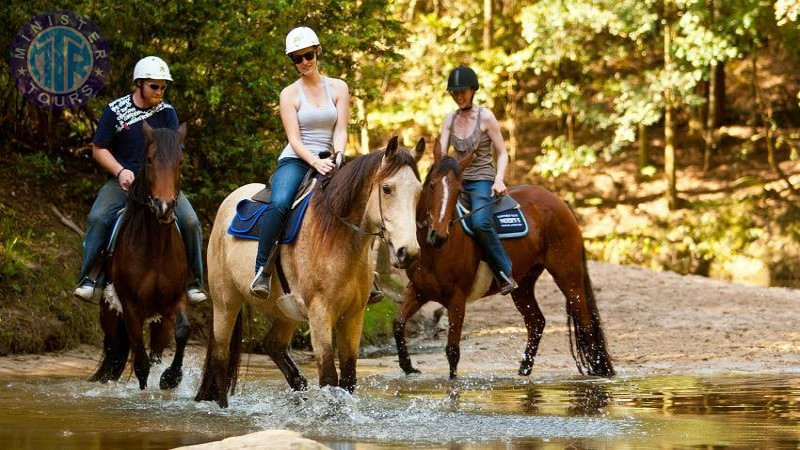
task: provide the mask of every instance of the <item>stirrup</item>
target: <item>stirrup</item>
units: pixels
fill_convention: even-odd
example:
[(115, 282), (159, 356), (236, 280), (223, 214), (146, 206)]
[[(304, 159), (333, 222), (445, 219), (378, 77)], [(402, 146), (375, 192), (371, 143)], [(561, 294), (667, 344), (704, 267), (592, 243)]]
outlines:
[(85, 302), (93, 304), (97, 304), (97, 299), (95, 298), (95, 294), (96, 282), (88, 277), (84, 277), (77, 285), (73, 292), (75, 297)]
[(498, 274), (496, 278), (496, 282), (498, 286), (499, 293), (502, 295), (506, 295), (510, 293), (518, 287), (518, 286), (514, 279), (505, 274), (503, 271), (498, 271)]
[(251, 283), (250, 290), (253, 295), (257, 297), (266, 299), (270, 297), (271, 281), (271, 273), (264, 273), (264, 266), (259, 267), (252, 282)]

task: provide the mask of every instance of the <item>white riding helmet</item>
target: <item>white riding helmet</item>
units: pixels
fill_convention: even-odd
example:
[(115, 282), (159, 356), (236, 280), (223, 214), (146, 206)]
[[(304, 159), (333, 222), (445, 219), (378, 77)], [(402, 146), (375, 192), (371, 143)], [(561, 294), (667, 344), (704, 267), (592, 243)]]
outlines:
[(293, 52), (304, 48), (321, 45), (315, 31), (308, 27), (298, 27), (291, 30), (286, 37), (286, 54), (288, 55)]
[(161, 58), (154, 56), (148, 56), (139, 60), (134, 69), (133, 80), (142, 79), (164, 80), (173, 81), (167, 64)]

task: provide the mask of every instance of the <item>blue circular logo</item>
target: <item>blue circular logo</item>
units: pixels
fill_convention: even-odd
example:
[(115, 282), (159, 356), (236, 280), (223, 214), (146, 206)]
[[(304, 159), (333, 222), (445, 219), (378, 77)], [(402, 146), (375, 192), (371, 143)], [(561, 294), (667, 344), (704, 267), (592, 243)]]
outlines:
[(16, 85), (26, 98), (44, 108), (59, 110), (76, 108), (84, 104), (99, 92), (107, 78), (110, 66), (109, 47), (98, 27), (84, 16), (71, 11), (61, 10), (47, 12), (36, 16), (22, 27), (12, 43), (10, 67)]

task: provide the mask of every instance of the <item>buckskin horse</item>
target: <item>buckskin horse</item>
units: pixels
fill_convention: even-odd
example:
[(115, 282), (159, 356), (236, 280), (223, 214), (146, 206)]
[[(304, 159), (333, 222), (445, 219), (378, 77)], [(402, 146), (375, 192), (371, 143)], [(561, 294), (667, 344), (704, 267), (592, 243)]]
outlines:
[[(141, 390), (146, 388), (151, 363), (159, 362), (174, 330), (176, 350), (172, 363), (162, 374), (159, 385), (163, 390), (178, 386), (182, 377), (182, 362), (190, 329), (185, 310), (188, 273), (184, 245), (176, 224), (175, 209), (181, 188), (180, 170), (183, 160), (182, 144), (186, 134), (185, 123), (176, 131), (169, 129), (153, 129), (145, 122), (143, 128), (146, 142), (145, 163), (132, 184), (118, 233), (116, 246), (107, 266), (110, 282), (104, 292), (105, 301), (101, 301), (101, 325), (104, 332), (104, 355), (99, 367), (90, 380), (104, 382), (119, 379), (125, 367), (129, 352), (133, 351), (133, 367)], [(149, 322), (150, 356), (145, 353), (143, 329)]]
[[(509, 195), (518, 202), (531, 230), (526, 236), (501, 241), (512, 262), (514, 278), (519, 281), (519, 287), (511, 293), (514, 304), (523, 317), (528, 335), (524, 356), (519, 368), (519, 374), (525, 376), (531, 373), (545, 321), (534, 294), (534, 285), (544, 269), (549, 272), (566, 298), (570, 348), (580, 373), (610, 377), (615, 374), (607, 350), (599, 314), (587, 268), (583, 238), (574, 215), (566, 203), (547, 190), (534, 186), (519, 186), (509, 189)], [(405, 339), (405, 324), (427, 301), (436, 300), (449, 310), (449, 325), (446, 349), (450, 378), (456, 378), (460, 353), (460, 343), (466, 303), (498, 292), (487, 264), (481, 262), (481, 247), (466, 233), (453, 213), (462, 188), (461, 173), (472, 161), (474, 154), (468, 155), (459, 162), (449, 156), (441, 157), (437, 145), (434, 154), (434, 164), (426, 178), (417, 208), (418, 232), (420, 255), (417, 261), (406, 269), (410, 281), (406, 289), (402, 306), (393, 326), (401, 369), (407, 374), (420, 372), (412, 365)]]
[[(263, 188), (264, 184), (251, 184), (238, 188), (224, 200), (218, 211), (210, 237), (207, 255), (210, 293), (213, 300), (213, 330), (207, 350), (201, 385), (195, 401), (216, 401), (222, 408), (228, 405), (228, 392), (234, 393), (241, 353), (242, 304), (246, 302), (268, 315), (273, 323), (264, 342), (268, 354), (282, 372), (291, 388), (298, 390), (305, 389), (308, 383), (288, 354), (290, 340), (299, 322), (308, 320), (320, 385), (341, 387), (352, 392), (356, 384), (356, 366), (365, 308), (372, 283), (374, 261), (370, 255), (371, 243), (377, 235), (389, 246), (390, 263), (402, 269), (414, 260), (419, 250), (416, 234), (415, 207), (421, 188), (415, 160), (404, 148), (400, 148), (396, 137), (390, 140), (385, 150), (358, 157), (336, 170), (325, 185), (315, 190), (296, 240), (279, 248), (279, 260), (291, 294), (284, 295), (277, 269), (272, 279), (271, 296), (266, 301), (253, 296), (249, 289), (258, 242), (234, 238), (226, 232), (240, 200), (251, 197)], [(337, 374), (334, 358), (334, 333), (341, 375)], [(422, 138), (417, 145), (417, 150), (425, 148)]]

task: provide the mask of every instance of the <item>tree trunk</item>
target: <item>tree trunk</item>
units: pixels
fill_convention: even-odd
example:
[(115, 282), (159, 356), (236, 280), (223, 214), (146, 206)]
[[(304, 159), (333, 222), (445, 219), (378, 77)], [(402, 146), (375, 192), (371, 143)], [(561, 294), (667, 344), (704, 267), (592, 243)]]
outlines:
[[(674, 143), (674, 128), (672, 115), (673, 101), (673, 95), (671, 87), (669, 85), (665, 90), (664, 94), (665, 106), (665, 119), (664, 132), (665, 136), (664, 159), (664, 167), (667, 184), (666, 193), (669, 209), (673, 210), (677, 208), (678, 204), (676, 184), (676, 167)], [(664, 5), (665, 24), (664, 33), (664, 69), (668, 76), (672, 71), (671, 42), (672, 44), (672, 25), (671, 20), (672, 4), (671, 0), (665, 0)]]
[(721, 127), (725, 122), (725, 113), (726, 111), (725, 106), (726, 102), (725, 87), (725, 82), (726, 78), (725, 73), (725, 62), (722, 61), (713, 66), (714, 74), (714, 88), (715, 120), (714, 127)]
[[(367, 125), (366, 108), (363, 96), (358, 96), (356, 99), (356, 113), (360, 128), (360, 154), (368, 154), (370, 150), (369, 143), (369, 135)], [(358, 69), (355, 76), (358, 84), (360, 84), (363, 79), (362, 71)]]
[(484, 0), (483, 33), (483, 46), (484, 50), (490, 50), (493, 45), (492, 39), (493, 31), (493, 26), (492, 17), (493, 13), (492, 8), (492, 0)]
[(516, 152), (518, 147), (518, 143), (516, 133), (516, 108), (515, 77), (513, 73), (508, 72), (507, 95), (505, 108), (506, 126), (509, 136), (508, 147), (509, 157), (508, 174), (513, 176), (516, 164)]
[(716, 146), (715, 138), (714, 138), (717, 125), (717, 119), (718, 105), (717, 107), (718, 96), (716, 92), (717, 87), (717, 72), (716, 67), (720, 64), (715, 64), (711, 66), (708, 85), (709, 89), (708, 94), (708, 105), (704, 136), (705, 146), (704, 144), (703, 172), (708, 172), (711, 166), (711, 158)]
[(643, 123), (638, 123), (638, 138), (639, 160), (638, 170), (637, 174), (637, 178), (640, 178), (643, 170), (649, 163), (648, 152), (647, 129)]

